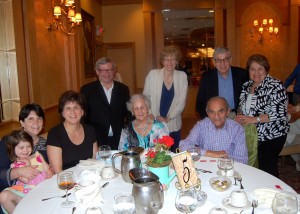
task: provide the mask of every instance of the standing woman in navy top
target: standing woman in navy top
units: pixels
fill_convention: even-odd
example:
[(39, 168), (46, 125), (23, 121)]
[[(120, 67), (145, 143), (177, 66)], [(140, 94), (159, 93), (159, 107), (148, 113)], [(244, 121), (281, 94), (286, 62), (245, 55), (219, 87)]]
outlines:
[(159, 69), (154, 69), (150, 71), (146, 78), (145, 83), (144, 89), (143, 93), (150, 99), (151, 103), (151, 112), (154, 118), (159, 121), (167, 123), (168, 128), (170, 132), (170, 136), (174, 139), (174, 144), (171, 151), (175, 151), (178, 146), (181, 139), (181, 132), (182, 120), (181, 115), (185, 107), (188, 83), (186, 74), (182, 71), (175, 70), (176, 66), (180, 60), (181, 56), (180, 50), (175, 46), (166, 46), (160, 54), (160, 58), (163, 68)]

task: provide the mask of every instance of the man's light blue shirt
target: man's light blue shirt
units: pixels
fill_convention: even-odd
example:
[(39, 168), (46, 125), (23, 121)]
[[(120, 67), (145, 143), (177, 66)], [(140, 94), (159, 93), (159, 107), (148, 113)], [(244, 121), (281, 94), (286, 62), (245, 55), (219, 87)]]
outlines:
[(201, 155), (205, 155), (207, 150), (218, 151), (224, 150), (228, 155), (238, 162), (246, 164), (248, 163), (248, 152), (246, 143), (245, 138), (245, 132), (243, 127), (238, 123), (231, 119), (226, 119), (224, 126), (221, 128), (216, 128), (215, 126), (207, 116), (206, 118), (200, 121), (195, 125), (186, 139), (180, 141), (179, 147), (182, 152), (196, 145), (200, 147), (201, 151)]
[(231, 69), (229, 71), (226, 80), (218, 71), (218, 80), (219, 96), (225, 98), (227, 101), (231, 109), (235, 109), (234, 95), (233, 86), (232, 74)]

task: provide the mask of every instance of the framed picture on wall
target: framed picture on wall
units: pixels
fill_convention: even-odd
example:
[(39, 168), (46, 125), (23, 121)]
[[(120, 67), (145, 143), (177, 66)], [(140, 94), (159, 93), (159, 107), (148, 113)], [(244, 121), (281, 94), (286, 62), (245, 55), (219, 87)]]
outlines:
[(83, 37), (84, 42), (83, 40), (84, 65), (84, 69), (85, 77), (91, 77), (96, 75), (94, 70), (95, 58), (95, 44), (96, 46), (95, 37), (95, 18), (91, 15), (82, 9), (81, 10), (82, 17)]

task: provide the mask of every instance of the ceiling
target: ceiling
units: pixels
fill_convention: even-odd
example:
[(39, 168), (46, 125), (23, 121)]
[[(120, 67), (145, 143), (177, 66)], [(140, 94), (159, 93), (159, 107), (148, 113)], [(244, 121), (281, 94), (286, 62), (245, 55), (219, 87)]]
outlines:
[(196, 10), (163, 10), (164, 28), (164, 39), (166, 44), (173, 43), (171, 44), (183, 45), (191, 47), (214, 47), (214, 13), (212, 9), (198, 9)]

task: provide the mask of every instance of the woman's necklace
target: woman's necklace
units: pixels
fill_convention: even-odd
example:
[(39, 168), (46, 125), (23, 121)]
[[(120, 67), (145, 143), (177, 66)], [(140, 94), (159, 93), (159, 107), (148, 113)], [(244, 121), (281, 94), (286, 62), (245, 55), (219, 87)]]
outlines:
[(136, 119), (135, 121), (136, 127), (144, 136), (147, 132), (147, 130), (150, 123), (149, 120), (149, 116), (147, 119), (146, 125), (142, 126), (136, 122), (138, 121)]

